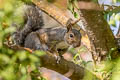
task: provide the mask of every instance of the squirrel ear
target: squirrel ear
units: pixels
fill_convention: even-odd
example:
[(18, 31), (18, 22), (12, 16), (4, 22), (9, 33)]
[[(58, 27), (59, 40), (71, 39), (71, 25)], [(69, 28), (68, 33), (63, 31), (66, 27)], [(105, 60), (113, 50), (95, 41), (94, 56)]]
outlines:
[(67, 32), (71, 30), (72, 30), (73, 25), (74, 25), (78, 22), (80, 21), (80, 17), (78, 20), (74, 21), (70, 18), (67, 22), (66, 26), (67, 28)]
[(72, 30), (72, 23), (71, 25), (72, 19), (69, 19), (67, 22), (66, 28), (67, 26), (67, 32), (71, 30)]
[(68, 25), (70, 26), (67, 26), (67, 32), (71, 31), (72, 29), (72, 25)]

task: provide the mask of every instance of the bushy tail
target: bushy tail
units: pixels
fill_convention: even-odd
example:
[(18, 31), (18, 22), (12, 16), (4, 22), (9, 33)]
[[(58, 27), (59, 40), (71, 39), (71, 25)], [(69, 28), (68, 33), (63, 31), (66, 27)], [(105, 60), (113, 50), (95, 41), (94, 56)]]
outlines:
[(24, 25), (23, 29), (21, 29), (21, 30), (14, 33), (14, 40), (17, 45), (23, 46), (24, 45), (24, 41), (27, 35), (32, 32), (42, 28), (44, 25), (42, 14), (41, 10), (36, 6), (32, 4), (33, 5), (27, 5), (25, 6), (26, 10), (25, 8), (24, 12), (25, 10), (24, 15), (26, 19), (26, 23)]

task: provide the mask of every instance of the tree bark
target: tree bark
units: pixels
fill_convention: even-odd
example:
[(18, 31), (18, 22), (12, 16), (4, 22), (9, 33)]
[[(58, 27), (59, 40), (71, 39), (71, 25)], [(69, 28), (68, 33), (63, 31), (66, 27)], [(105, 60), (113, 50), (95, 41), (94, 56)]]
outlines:
[(42, 65), (40, 66), (45, 67), (52, 70), (56, 71), (62, 74), (65, 74), (66, 73), (70, 70), (74, 70), (74, 71), (72, 75), (71, 77), (70, 75), (70, 79), (73, 80), (82, 80), (83, 78), (85, 73), (85, 69), (82, 67), (78, 65), (73, 63), (74, 62), (68, 61), (62, 58), (59, 63), (57, 63), (55, 58), (54, 57), (49, 55), (44, 55), (46, 56), (42, 56), (40, 57), (42, 64)]
[(110, 28), (110, 27), (107, 22), (104, 18), (104, 15), (102, 11), (90, 10), (79, 10), (81, 11), (80, 14), (82, 18), (85, 25), (84, 27), (86, 32), (87, 33), (90, 40), (92, 53), (94, 54), (95, 60), (104, 60), (106, 55), (107, 55), (107, 53), (112, 49), (110, 48), (115, 48), (117, 47), (116, 42), (114, 38), (114, 36)]

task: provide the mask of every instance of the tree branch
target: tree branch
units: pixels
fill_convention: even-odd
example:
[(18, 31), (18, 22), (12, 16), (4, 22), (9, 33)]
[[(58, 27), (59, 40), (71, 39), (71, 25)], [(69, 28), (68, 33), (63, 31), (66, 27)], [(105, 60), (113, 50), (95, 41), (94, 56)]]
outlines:
[(48, 55), (44, 55), (46, 56), (41, 56), (40, 58), (42, 63), (42, 67), (47, 67), (45, 68), (51, 69), (60, 73), (63, 74), (67, 73), (69, 70), (74, 70), (73, 74), (72, 75), (71, 77), (70, 75), (70, 79), (73, 80), (78, 80), (83, 79), (85, 71), (84, 73), (85, 68), (84, 70), (84, 68), (79, 66), (80, 65), (77, 65), (70, 61), (68, 61), (62, 58), (60, 61), (60, 63), (56, 63), (56, 61), (55, 57)]
[[(60, 61), (61, 62), (57, 63), (56, 58), (51, 54), (53, 53), (47, 52), (46, 51), (47, 54), (43, 56), (40, 57), (40, 59), (42, 63), (41, 67), (45, 67), (49, 69), (53, 70), (60, 73), (64, 75), (65, 74), (71, 70), (72, 70), (73, 73), (71, 77), (70, 75), (71, 80), (78, 80), (79, 78), (79, 80), (83, 78), (84, 76), (84, 70), (86, 70), (82, 67), (73, 63), (73, 62), (65, 60), (64, 58), (60, 59)], [(25, 50), (31, 53), (35, 53), (33, 52), (35, 51), (28, 48), (21, 47), (17, 45), (12, 45), (12, 46), (8, 43), (10, 42), (6, 42), (3, 44), (10, 48), (14, 50)]]

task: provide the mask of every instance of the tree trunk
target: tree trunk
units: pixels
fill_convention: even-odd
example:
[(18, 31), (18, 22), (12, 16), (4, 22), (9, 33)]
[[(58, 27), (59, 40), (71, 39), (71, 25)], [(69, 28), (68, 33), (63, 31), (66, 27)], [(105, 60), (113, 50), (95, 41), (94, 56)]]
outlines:
[(89, 10), (79, 10), (81, 11), (80, 14), (83, 21), (85, 25), (84, 27), (86, 32), (88, 35), (91, 45), (91, 50), (94, 55), (95, 60), (99, 60), (103, 59), (101, 60), (105, 59), (105, 57), (107, 54), (111, 49), (111, 48), (115, 48), (117, 47), (116, 42), (114, 38), (114, 36), (110, 28), (110, 27), (107, 22), (104, 18), (104, 16), (103, 11)]

